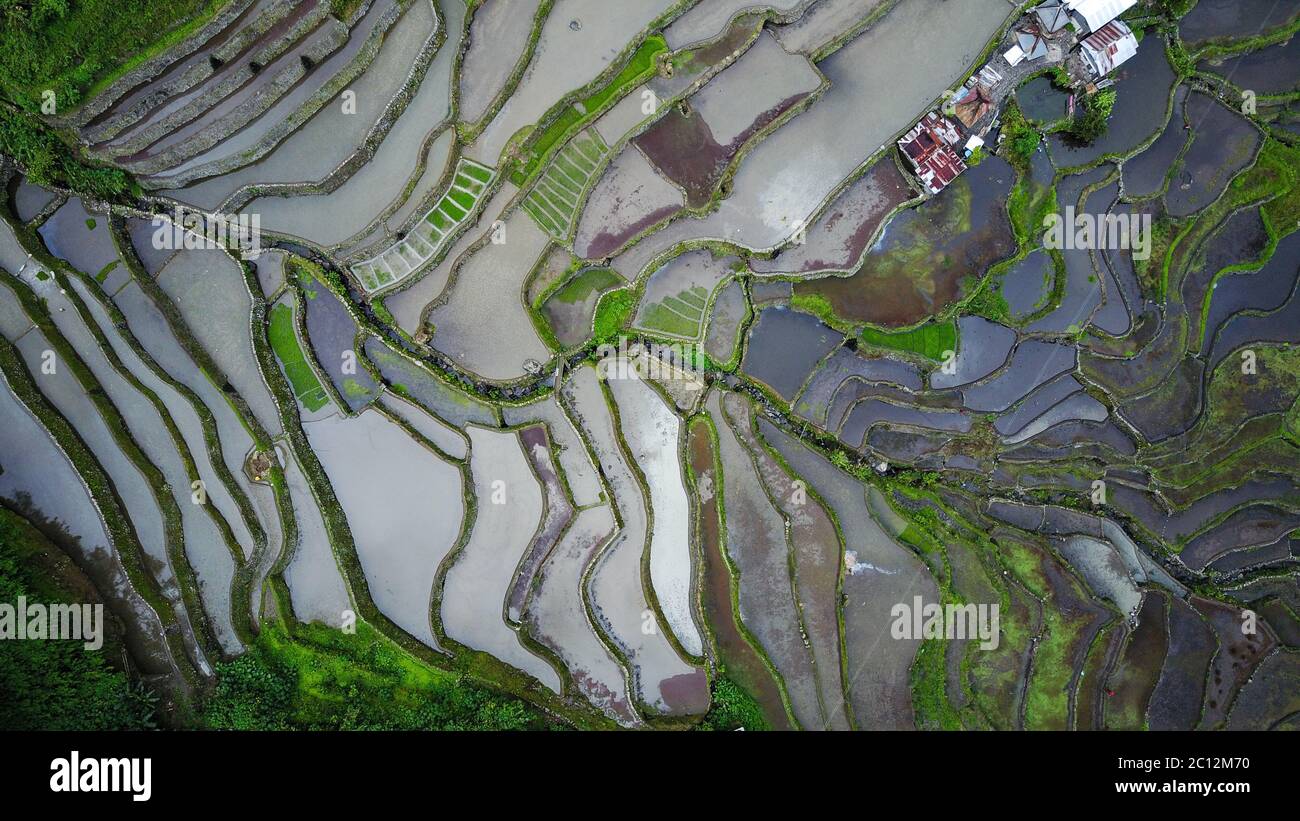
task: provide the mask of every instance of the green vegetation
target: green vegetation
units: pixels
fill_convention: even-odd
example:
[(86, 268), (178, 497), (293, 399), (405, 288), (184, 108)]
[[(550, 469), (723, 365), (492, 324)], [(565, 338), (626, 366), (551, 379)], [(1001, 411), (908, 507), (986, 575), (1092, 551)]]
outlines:
[(710, 709), (698, 726), (698, 730), (719, 731), (733, 731), (742, 728), (747, 731), (771, 729), (757, 701), (746, 691), (726, 676), (721, 676), (712, 683), (712, 703)]
[(191, 34), (213, 17), (228, 0), (210, 0), (198, 3), (184, 0), (3, 0), (0, 5), (0, 88), (6, 96), (31, 112), (39, 111), (45, 90), (54, 92), (58, 113), (68, 111), (127, 71)]
[(1166, 52), (1167, 58), (1171, 66), (1177, 75), (1184, 78), (1192, 76), (1196, 71), (1195, 60), (1188, 53), (1181, 40), (1174, 40), (1167, 45)]
[(955, 322), (950, 320), (931, 322), (912, 329), (890, 332), (871, 327), (863, 327), (859, 337), (862, 343), (870, 346), (916, 353), (936, 361), (941, 360), (945, 351), (955, 351), (957, 347), (957, 330)]
[[(153, 726), (154, 697), (105, 663), (105, 658), (114, 657), (116, 648), (107, 641), (99, 651), (88, 651), (78, 640), (40, 641), (0, 640), (0, 730), (105, 730), (144, 729)], [(22, 595), (32, 604), (89, 603), (95, 599), (89, 582), (64, 555), (26, 520), (0, 506), (0, 602), (15, 604)]]
[(697, 338), (702, 330), (709, 293), (704, 287), (699, 285), (673, 296), (668, 296), (663, 301), (646, 306), (645, 319), (638, 325), (646, 330), (691, 339)]
[(595, 129), (590, 129), (575, 137), (557, 154), (526, 199), (523, 208), (539, 225), (557, 239), (567, 239), (585, 191), (609, 149)]
[(1074, 119), (1063, 130), (1075, 140), (1084, 144), (1092, 143), (1106, 132), (1109, 118), (1117, 98), (1117, 91), (1113, 88), (1104, 90), (1083, 99), (1076, 111)]
[(961, 720), (949, 701), (946, 691), (946, 679), (945, 653), (948, 643), (944, 640), (928, 639), (921, 642), (911, 669), (911, 686), (917, 727), (929, 729), (962, 730)]
[(621, 276), (610, 268), (596, 267), (580, 272), (556, 290), (546, 301), (553, 299), (566, 304), (575, 304), (587, 300), (592, 294), (601, 292), (624, 281)]
[(834, 327), (842, 327), (846, 324), (835, 315), (833, 306), (829, 299), (820, 293), (813, 293), (795, 292), (790, 300), (790, 307), (797, 310), (816, 316), (829, 326)]
[(549, 725), (538, 711), (518, 699), (487, 690), (460, 674), (439, 670), (421, 663), (364, 622), (358, 622), (354, 635), (316, 624), (295, 626), (291, 636), (282, 625), (270, 621), (243, 657), (217, 665), (218, 686), (201, 713), (205, 724), (214, 729), (263, 730), (506, 730), (544, 729)]
[(637, 295), (633, 290), (626, 288), (602, 294), (596, 308), (593, 324), (596, 342), (605, 342), (615, 339), (625, 327), (636, 307)]
[(328, 404), (328, 398), (315, 373), (307, 362), (297, 337), (292, 309), (286, 304), (280, 303), (271, 311), (269, 337), (272, 348), (282, 364), (297, 398), (309, 411), (316, 411)]
[(1042, 134), (1028, 122), (1015, 99), (1010, 97), (1005, 107), (1002, 116), (1003, 153), (1010, 164), (1022, 173), (1027, 172), (1033, 155), (1042, 140)]
[(134, 183), (126, 173), (119, 169), (88, 165), (49, 128), (33, 116), (13, 109), (0, 102), (0, 153), (14, 157), (26, 171), (30, 180), (38, 185), (64, 187), (102, 199), (116, 200), (135, 190)]
[(974, 282), (974, 277), (968, 277), (967, 289), (975, 289), (964, 305), (965, 312), (969, 314), (979, 316), (1004, 325), (1014, 325), (1010, 307), (1002, 292), (1001, 284), (998, 277), (990, 275), (978, 283)]
[[(605, 106), (622, 97), (654, 74), (657, 55), (668, 50), (663, 37), (656, 34), (648, 38), (633, 54), (626, 66), (607, 83), (576, 103), (566, 104), (564, 110), (539, 133), (534, 131), (523, 138), (528, 142), (528, 147), (521, 155), (510, 172), (512, 181), (521, 188), (534, 176), (543, 160), (553, 148), (578, 131), (600, 114)], [(517, 135), (512, 142), (521, 138)]]
[(1151, 4), (1159, 12), (1164, 14), (1172, 19), (1180, 18), (1188, 12), (1194, 4), (1195, 0), (1151, 0)]
[(101, 268), (96, 274), (94, 278), (98, 283), (103, 284), (110, 273), (120, 264), (120, 260), (113, 260)]

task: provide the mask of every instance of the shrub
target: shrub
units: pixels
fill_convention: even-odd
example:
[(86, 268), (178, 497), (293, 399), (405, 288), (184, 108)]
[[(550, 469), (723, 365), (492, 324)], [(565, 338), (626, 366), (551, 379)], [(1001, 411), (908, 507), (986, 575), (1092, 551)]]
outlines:
[(1117, 96), (1115, 89), (1106, 89), (1083, 99), (1074, 118), (1065, 130), (1076, 142), (1089, 145), (1105, 133), (1108, 125), (1108, 119), (1113, 109)]

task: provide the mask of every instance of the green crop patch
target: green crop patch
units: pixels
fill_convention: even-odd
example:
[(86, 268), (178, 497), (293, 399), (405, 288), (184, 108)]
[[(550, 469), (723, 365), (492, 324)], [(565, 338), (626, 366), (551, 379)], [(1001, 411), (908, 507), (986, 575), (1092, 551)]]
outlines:
[(933, 360), (938, 361), (942, 359), (945, 351), (956, 351), (958, 335), (955, 323), (949, 319), (948, 321), (929, 323), (912, 329), (892, 332), (870, 327), (864, 327), (860, 334), (861, 342), (870, 346), (919, 354)]
[(272, 348), (281, 362), (297, 399), (311, 412), (319, 410), (328, 403), (328, 398), (315, 373), (306, 360), (296, 333), (292, 309), (282, 302), (271, 311), (269, 335)]

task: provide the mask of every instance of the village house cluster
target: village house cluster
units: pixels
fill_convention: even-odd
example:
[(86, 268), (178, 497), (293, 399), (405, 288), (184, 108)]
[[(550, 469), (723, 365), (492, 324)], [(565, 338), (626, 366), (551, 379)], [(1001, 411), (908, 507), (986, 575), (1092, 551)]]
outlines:
[(1137, 53), (1138, 40), (1132, 31), (1118, 16), (1136, 4), (1136, 0), (1048, 0), (1033, 9), (1009, 34), (1012, 45), (972, 75), (942, 109), (931, 110), (896, 142), (900, 151), (928, 194), (937, 194), (966, 170), (966, 161), (984, 145), (988, 134), (995, 125), (1000, 99), (1011, 93), (1024, 77), (1052, 63), (1066, 65), (1071, 75), (1092, 91), (1113, 83), (1106, 76)]

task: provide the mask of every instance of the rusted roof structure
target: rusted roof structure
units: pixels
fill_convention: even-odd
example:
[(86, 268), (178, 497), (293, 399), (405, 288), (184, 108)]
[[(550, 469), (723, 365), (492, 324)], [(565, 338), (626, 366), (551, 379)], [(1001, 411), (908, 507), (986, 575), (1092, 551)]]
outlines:
[(935, 194), (941, 191), (965, 170), (966, 166), (953, 148), (963, 140), (959, 128), (951, 120), (935, 111), (931, 111), (898, 141), (898, 146), (915, 170), (918, 177), (929, 193)]
[(1080, 53), (1096, 77), (1104, 76), (1135, 55), (1138, 48), (1137, 39), (1128, 26), (1121, 21), (1116, 20), (1107, 24), (1083, 40), (1080, 46)]
[(978, 84), (972, 88), (960, 99), (955, 103), (955, 113), (961, 123), (969, 129), (994, 107), (993, 97), (987, 86)]

